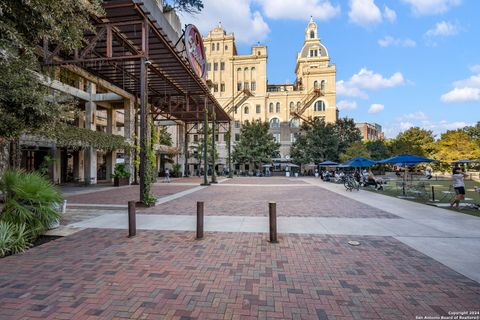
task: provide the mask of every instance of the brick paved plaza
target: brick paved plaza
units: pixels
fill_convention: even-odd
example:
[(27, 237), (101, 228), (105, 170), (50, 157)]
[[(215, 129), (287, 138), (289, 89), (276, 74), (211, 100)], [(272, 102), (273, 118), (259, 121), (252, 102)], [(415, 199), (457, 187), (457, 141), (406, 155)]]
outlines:
[[(440, 316), (455, 311), (478, 311), (480, 307), (480, 284), (431, 257), (390, 236), (371, 236), (355, 234), (307, 234), (287, 233), (279, 234), (279, 244), (268, 243), (268, 232), (207, 232), (204, 240), (195, 240), (193, 231), (139, 230), (137, 236), (129, 239), (125, 229), (90, 228), (31, 249), (25, 253), (0, 259), (0, 319), (263, 319), (413, 319), (417, 316)], [(206, 215), (266, 217), (268, 201), (277, 201), (279, 218), (310, 219), (315, 217), (363, 222), (372, 220), (403, 224), (407, 219), (330, 190), (316, 181), (279, 178), (234, 178), (206, 188), (190, 185), (186, 178), (177, 184), (157, 184), (154, 189), (165, 195), (186, 190), (190, 192), (172, 200), (160, 197), (160, 205), (138, 213), (159, 218), (193, 214), (196, 200), (206, 202)], [(76, 195), (97, 204), (103, 195), (108, 199), (118, 199), (132, 195), (131, 187)], [(349, 246), (348, 240), (360, 241), (360, 246)]]

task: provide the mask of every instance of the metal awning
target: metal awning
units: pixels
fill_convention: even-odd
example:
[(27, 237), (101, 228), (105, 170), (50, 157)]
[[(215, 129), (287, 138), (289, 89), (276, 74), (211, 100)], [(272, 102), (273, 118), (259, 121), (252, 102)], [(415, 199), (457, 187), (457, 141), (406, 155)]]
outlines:
[[(183, 47), (174, 31), (154, 0), (104, 0), (103, 5), (105, 12), (105, 16), (92, 18), (96, 33), (85, 34), (86, 44), (84, 48), (68, 53), (60, 51), (48, 43), (44, 44), (44, 57), (47, 64), (76, 65), (138, 97), (141, 96), (141, 79), (143, 74), (148, 85), (148, 93), (146, 97), (156, 120), (160, 116), (165, 119), (178, 120), (187, 123), (194, 123), (202, 121), (205, 117), (205, 105), (210, 115), (215, 112), (217, 122), (229, 122), (230, 118), (211, 93), (204, 80), (195, 73), (182, 53)], [(146, 68), (141, 68), (144, 63)], [(176, 45), (171, 41), (177, 41)]]

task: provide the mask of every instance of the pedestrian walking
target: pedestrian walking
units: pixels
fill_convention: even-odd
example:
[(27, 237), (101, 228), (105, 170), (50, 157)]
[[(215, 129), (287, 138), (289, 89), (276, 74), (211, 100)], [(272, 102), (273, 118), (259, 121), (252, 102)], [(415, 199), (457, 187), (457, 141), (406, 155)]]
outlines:
[(164, 181), (164, 182), (169, 183), (170, 183), (170, 172), (168, 168), (166, 170), (165, 168)]
[(465, 185), (464, 181), (465, 175), (461, 170), (459, 167), (454, 167), (452, 173), (452, 183), (456, 194), (453, 200), (451, 201), (450, 206), (459, 209), (460, 203), (460, 201), (465, 199)]

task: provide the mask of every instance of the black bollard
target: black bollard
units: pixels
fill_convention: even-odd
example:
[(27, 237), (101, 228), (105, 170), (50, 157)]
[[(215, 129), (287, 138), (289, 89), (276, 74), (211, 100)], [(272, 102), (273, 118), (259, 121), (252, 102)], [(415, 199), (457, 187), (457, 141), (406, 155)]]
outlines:
[(431, 186), (432, 200), (432, 202), (435, 202), (435, 193), (434, 186)]
[(136, 202), (134, 201), (129, 201), (128, 204), (128, 217), (129, 233), (129, 237), (132, 237), (136, 235), (136, 206), (135, 208)]
[(199, 240), (203, 239), (204, 235), (204, 202), (197, 201), (197, 218), (196, 235), (196, 239)]
[(274, 202), (270, 202), (269, 205), (269, 218), (270, 238), (270, 242), (272, 243), (276, 243), (278, 242), (277, 237), (277, 228), (276, 209), (276, 203)]

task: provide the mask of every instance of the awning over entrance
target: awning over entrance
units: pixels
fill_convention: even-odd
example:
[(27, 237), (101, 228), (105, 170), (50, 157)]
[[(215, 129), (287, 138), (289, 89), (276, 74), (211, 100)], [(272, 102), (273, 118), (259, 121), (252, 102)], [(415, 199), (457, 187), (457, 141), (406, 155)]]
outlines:
[(44, 46), (44, 56), (46, 63), (55, 64), (72, 64), (77, 65), (136, 96), (141, 96), (142, 81), (148, 84), (148, 93), (145, 97), (151, 107), (150, 111), (155, 117), (162, 116), (167, 119), (178, 120), (187, 123), (193, 123), (204, 121), (206, 105), (210, 115), (215, 112), (217, 122), (229, 122), (230, 118), (213, 96), (205, 82), (194, 71), (182, 53), (183, 45), (173, 43), (178, 37), (154, 0), (104, 0), (105, 16), (93, 18), (96, 33), (86, 34), (86, 47), (71, 53), (61, 52), (47, 43)]

